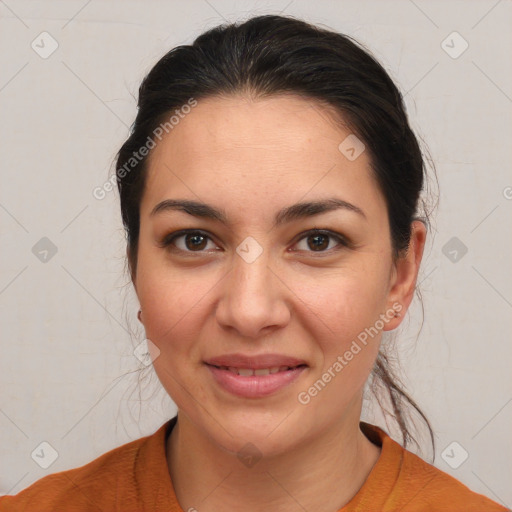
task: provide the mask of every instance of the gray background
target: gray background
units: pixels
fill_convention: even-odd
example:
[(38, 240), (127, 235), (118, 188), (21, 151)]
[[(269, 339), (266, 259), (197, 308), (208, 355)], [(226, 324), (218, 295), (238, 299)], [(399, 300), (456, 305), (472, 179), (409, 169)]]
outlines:
[(111, 448), (155, 431), (175, 410), (149, 365), (139, 386), (136, 369), (144, 366), (132, 352), (145, 336), (135, 316), (138, 305), (124, 270), (124, 240), (116, 191), (97, 201), (91, 192), (106, 181), (115, 154), (133, 122), (138, 85), (146, 72), (169, 48), (192, 41), (201, 31), (227, 20), (245, 19), (252, 14), (284, 12), (350, 34), (371, 49), (403, 91), (413, 128), (426, 143), (439, 173), (440, 201), (420, 277), (425, 309), (425, 323), (418, 338), (420, 308), (417, 302), (397, 338), (408, 388), (431, 420), (437, 436), (436, 465), (475, 490), (512, 507), (510, 426), (512, 417), (511, 344), (512, 287), (510, 265), (512, 251), (511, 100), (511, 1), (303, 1), (261, 2), (216, 0), (172, 1), (28, 1), (0, 0), (0, 106), (1, 110), (0, 253), (0, 493), (16, 493), (44, 475), (85, 464)]

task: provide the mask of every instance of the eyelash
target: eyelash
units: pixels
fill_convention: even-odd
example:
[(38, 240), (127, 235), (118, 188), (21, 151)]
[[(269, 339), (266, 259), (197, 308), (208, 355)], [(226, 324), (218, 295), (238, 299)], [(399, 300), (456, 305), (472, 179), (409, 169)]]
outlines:
[[(319, 255), (326, 254), (332, 254), (332, 252), (340, 250), (344, 248), (351, 248), (352, 244), (344, 237), (338, 233), (327, 230), (315, 229), (311, 229), (301, 234), (299, 239), (293, 244), (295, 245), (301, 241), (311, 236), (320, 235), (333, 239), (340, 245), (330, 249), (318, 251), (304, 251), (310, 253)], [(166, 248), (175, 252), (179, 252), (187, 254), (200, 254), (208, 251), (201, 250), (197, 251), (183, 250), (176, 247), (172, 247), (174, 241), (179, 238), (188, 235), (199, 235), (213, 241), (209, 234), (201, 230), (188, 229), (182, 230), (166, 235), (160, 243), (159, 246), (162, 248)], [(301, 251), (293, 251), (297, 253)]]

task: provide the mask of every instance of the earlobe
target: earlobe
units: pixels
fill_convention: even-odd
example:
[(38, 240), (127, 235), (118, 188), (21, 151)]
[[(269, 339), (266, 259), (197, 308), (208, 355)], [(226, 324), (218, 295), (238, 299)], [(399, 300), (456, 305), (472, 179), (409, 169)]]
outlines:
[(393, 330), (400, 324), (413, 298), (416, 287), (416, 282), (423, 254), (426, 238), (426, 228), (424, 223), (420, 221), (414, 221), (411, 225), (411, 234), (409, 246), (405, 255), (399, 257), (396, 262), (393, 274), (393, 282), (388, 297), (388, 307), (395, 307), (392, 305), (401, 304), (400, 314), (387, 324), (385, 330)]

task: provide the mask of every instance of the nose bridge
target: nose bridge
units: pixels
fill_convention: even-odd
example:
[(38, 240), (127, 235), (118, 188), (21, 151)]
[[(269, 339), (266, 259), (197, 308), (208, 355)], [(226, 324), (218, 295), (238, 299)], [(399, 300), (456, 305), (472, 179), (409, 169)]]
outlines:
[(242, 244), (237, 249), (237, 254), (233, 258), (233, 282), (236, 287), (237, 293), (242, 293), (252, 295), (262, 292), (268, 293), (271, 287), (269, 279), (271, 272), (269, 266), (270, 262), (269, 251), (262, 250), (257, 252), (249, 246), (248, 251), (246, 246), (245, 248), (247, 252), (244, 252)]
[(221, 325), (233, 327), (242, 335), (250, 337), (257, 337), (262, 330), (272, 326), (283, 326), (290, 316), (279, 287), (275, 282), (276, 278), (271, 268), (270, 252), (265, 249), (253, 239), (246, 240), (237, 247), (237, 253), (233, 255), (231, 272), (227, 275), (217, 311), (217, 319)]

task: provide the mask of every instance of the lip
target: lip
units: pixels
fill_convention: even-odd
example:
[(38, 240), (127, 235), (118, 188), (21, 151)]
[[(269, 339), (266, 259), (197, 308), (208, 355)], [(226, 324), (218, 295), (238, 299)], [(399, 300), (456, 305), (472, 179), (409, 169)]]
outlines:
[(307, 365), (306, 361), (290, 356), (275, 354), (262, 354), (254, 356), (250, 356), (237, 353), (233, 353), (211, 358), (205, 361), (206, 364), (214, 366), (221, 366), (241, 368), (258, 369), (286, 366), (293, 367), (301, 365)]
[(238, 397), (251, 398), (262, 398), (273, 394), (284, 388), (294, 382), (307, 367), (301, 366), (271, 374), (263, 375), (241, 376), (227, 369), (223, 369), (207, 364), (206, 366), (213, 376), (215, 381), (225, 390)]
[[(219, 386), (235, 396), (247, 398), (262, 398), (276, 393), (298, 379), (307, 366), (303, 360), (292, 357), (276, 354), (266, 354), (255, 356), (248, 356), (241, 354), (230, 354), (209, 359), (204, 363)], [(260, 375), (242, 376), (228, 369), (230, 367), (241, 369), (250, 369), (254, 370), (286, 366), (291, 368), (266, 375)]]

